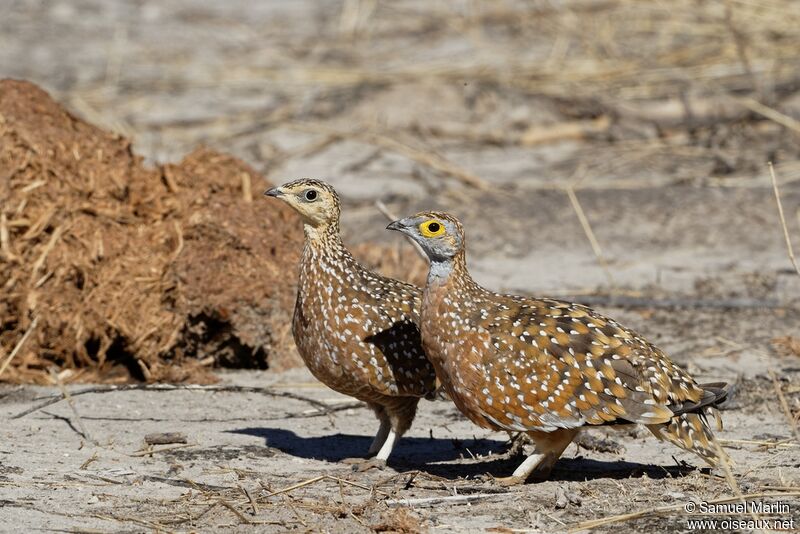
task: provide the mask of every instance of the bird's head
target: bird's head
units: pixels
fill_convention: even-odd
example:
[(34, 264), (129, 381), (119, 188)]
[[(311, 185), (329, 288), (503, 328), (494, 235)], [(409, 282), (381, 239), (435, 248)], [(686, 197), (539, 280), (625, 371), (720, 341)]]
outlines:
[(315, 228), (325, 227), (332, 224), (337, 225), (340, 213), (340, 202), (337, 194), (333, 187), (323, 181), (310, 179), (299, 179), (268, 190), (263, 194), (282, 200), (300, 214), (305, 224)]
[(464, 233), (460, 222), (452, 215), (442, 212), (421, 212), (414, 215), (393, 222), (388, 225), (387, 229), (401, 232), (409, 236), (419, 244), (432, 262), (446, 262), (457, 256), (464, 250)]

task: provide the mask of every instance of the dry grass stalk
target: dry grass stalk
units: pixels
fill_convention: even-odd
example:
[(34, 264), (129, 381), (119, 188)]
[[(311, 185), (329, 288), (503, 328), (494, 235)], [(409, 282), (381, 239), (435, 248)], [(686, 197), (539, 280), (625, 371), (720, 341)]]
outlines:
[[(796, 451), (789, 449), (785, 449), (781, 451), (750, 467), (744, 472), (741, 474), (740, 478), (744, 479), (748, 475), (751, 473), (759, 470), (772, 462), (789, 454), (796, 454)], [(762, 487), (762, 489), (776, 489), (771, 487)]]
[(251, 524), (251, 520), (248, 518), (229, 502), (223, 499), (219, 499), (218, 503), (231, 511), (235, 514), (240, 521), (246, 524)]
[[(594, 529), (601, 526), (645, 517), (662, 515), (685, 510), (685, 502), (681, 504), (652, 508), (635, 512), (610, 516), (598, 519), (581, 522), (570, 526), (569, 532), (576, 532), (589, 529)], [(741, 499), (750, 500), (775, 497), (776, 498), (783, 498), (793, 496), (800, 496), (800, 491), (789, 491), (787, 492), (763, 493), (753, 493), (740, 496), (721, 498), (705, 501), (710, 504), (718, 504), (736, 501)]]
[(18, 256), (12, 252), (6, 214), (1, 212), (0, 217), (0, 250), (8, 262), (19, 261)]
[(83, 437), (96, 446), (100, 445), (89, 433), (77, 408), (72, 397), (63, 382), (61, 378), (54, 368), (50, 368), (50, 375), (53, 381), (58, 387), (63, 397), (67, 402), (71, 409), (75, 418), (76, 423)]
[(239, 488), (248, 500), (251, 506), (252, 510), (252, 515), (258, 515), (259, 511), (258, 508), (257, 503), (247, 488), (239, 484)]
[(773, 369), (767, 369), (770, 376), (785, 417), (798, 443), (800, 443), (800, 430), (798, 427), (797, 422), (792, 414), (789, 406), (776, 375)]
[[(754, 520), (758, 522), (760, 518), (756, 512), (747, 508), (746, 501), (733, 473), (729, 458), (715, 438), (712, 435), (712, 440), (718, 456), (721, 465), (725, 474), (725, 478), (729, 486), (734, 493), (740, 500)], [(718, 419), (718, 426), (721, 431), (721, 420)]]
[(442, 504), (450, 506), (462, 504), (469, 504), (473, 502), (492, 500), (504, 500), (514, 495), (514, 492), (506, 492), (502, 493), (487, 493), (460, 495), (456, 495), (437, 497), (392, 499), (384, 501), (387, 506), (391, 508), (400, 507), (430, 507)]
[(329, 475), (321, 475), (275, 491), (266, 490), (270, 492), (263, 498), (267, 498), (287, 493), (306, 486), (311, 485), (324, 480), (330, 480), (342, 484), (348, 485), (372, 492), (379, 493), (385, 496), (389, 496), (387, 493), (377, 490), (372, 487), (361, 484), (337, 477)]
[(306, 522), (302, 517), (292, 502), (291, 497), (285, 494), (283, 496), (284, 500), (293, 513), (297, 519), (303, 526), (307, 528), (309, 526)]
[(95, 450), (92, 454), (78, 469), (83, 470), (87, 469), (90, 464), (98, 460), (99, 458), (97, 451)]
[(742, 439), (719, 439), (718, 442), (724, 445), (727, 444), (739, 444), (758, 445), (767, 448), (791, 448), (800, 446), (800, 444), (796, 444), (792, 443), (788, 440), (778, 441), (752, 440)]
[(157, 449), (155, 449), (151, 446), (146, 447), (144, 450), (137, 451), (128, 455), (132, 457), (151, 456), (156, 453), (165, 452), (184, 448), (193, 447), (197, 445), (196, 443), (188, 443), (182, 444), (169, 446)]
[(36, 327), (38, 321), (38, 317), (34, 317), (29, 326), (12, 351), (0, 367), (0, 377), (2, 377), (3, 373), (17, 354), (21, 349), (29, 337)]
[(797, 274), (800, 275), (800, 268), (796, 260), (794, 253), (785, 218), (782, 205), (776, 177), (772, 162), (768, 162), (768, 166), (772, 182), (773, 189), (775, 196), (778, 209), (778, 212), (782, 227), (785, 241), (789, 258)]
[(488, 182), (433, 152), (427, 151), (410, 146), (386, 135), (373, 132), (340, 131), (321, 124), (307, 124), (294, 122), (288, 125), (297, 130), (315, 133), (322, 133), (344, 139), (349, 139), (368, 144), (399, 154), (431, 169), (457, 179), (465, 184), (480, 190), (487, 190), (491, 187)]
[(271, 492), (264, 497), (267, 498), (289, 492), (318, 482), (327, 478), (327, 475), (321, 475), (284, 488), (276, 491)]
[(796, 132), (800, 133), (800, 121), (793, 118), (765, 105), (750, 97), (731, 97), (733, 100), (750, 110), (772, 121)]
[(253, 202), (251, 179), (249, 173), (241, 173), (242, 189), (242, 194), (244, 202), (248, 204)]
[(585, 234), (599, 263), (605, 274), (611, 287), (614, 288), (616, 284), (609, 267), (608, 263), (603, 255), (602, 250), (582, 207), (571, 185), (565, 188), (567, 194), (579, 220)]

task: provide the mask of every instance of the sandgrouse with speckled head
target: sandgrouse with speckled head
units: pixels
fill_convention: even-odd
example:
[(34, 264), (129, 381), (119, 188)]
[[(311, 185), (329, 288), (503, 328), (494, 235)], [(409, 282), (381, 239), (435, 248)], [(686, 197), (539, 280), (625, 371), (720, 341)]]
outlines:
[(546, 477), (561, 454), (582, 428), (600, 425), (633, 423), (644, 424), (658, 437), (696, 454), (714, 466), (723, 452), (715, 444), (705, 416), (712, 415), (720, 422), (715, 406), (727, 396), (726, 384), (699, 385), (682, 369), (673, 363), (662, 351), (632, 331), (584, 306), (561, 301), (500, 294), (483, 289), (471, 278), (466, 268), (464, 232), (455, 217), (441, 212), (423, 212), (390, 224), (387, 228), (408, 234), (423, 247), (430, 260), (430, 271), (424, 291), (420, 325), (424, 349), (451, 399), (470, 420), (485, 428), (527, 432), (538, 449), (501, 483), (520, 483), (531, 477)]
[(340, 202), (337, 193), (329, 184), (316, 180), (297, 180), (269, 190), (264, 194), (283, 200), (301, 215), (304, 224), (305, 242), (299, 268), (299, 285), (291, 330), (299, 353), (314, 376), (336, 391), (364, 401), (372, 408), (381, 424), (368, 453), (379, 463), (387, 460), (396, 442), (411, 426), (420, 398), (433, 394), (436, 385), (434, 369), (424, 354), (417, 325), (421, 301), (421, 290), (414, 286), (378, 275), (359, 264), (342, 243), (339, 230)]

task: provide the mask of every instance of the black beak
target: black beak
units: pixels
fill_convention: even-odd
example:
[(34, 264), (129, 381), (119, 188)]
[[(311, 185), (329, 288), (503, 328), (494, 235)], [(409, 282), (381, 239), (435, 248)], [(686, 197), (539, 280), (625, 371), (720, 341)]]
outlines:
[(386, 228), (387, 230), (402, 231), (406, 228), (405, 227), (399, 219), (398, 221), (390, 222), (392, 223), (388, 224)]
[(278, 187), (274, 187), (264, 192), (264, 195), (267, 196), (274, 197), (278, 197), (282, 195), (284, 193)]

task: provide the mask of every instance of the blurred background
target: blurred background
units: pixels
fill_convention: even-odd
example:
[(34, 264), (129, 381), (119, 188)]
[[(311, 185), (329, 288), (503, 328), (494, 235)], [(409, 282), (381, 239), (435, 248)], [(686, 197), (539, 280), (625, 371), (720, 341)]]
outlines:
[[(259, 174), (253, 186), (255, 211), (272, 209), (258, 195), (265, 186), (305, 176), (333, 182), (344, 198), (343, 230), (345, 241), (364, 252), (388, 244), (400, 255), (413, 257), (412, 249), (384, 230), (388, 214), (403, 216), (423, 208), (445, 208), (461, 217), (467, 228), (470, 265), (477, 280), (495, 289), (565, 297), (617, 311), (682, 357), (721, 347), (716, 335), (769, 348), (772, 340), (800, 330), (797, 302), (800, 280), (788, 260), (766, 162), (774, 161), (790, 232), (800, 249), (800, 4), (789, 0), (556, 0), (480, 2), (379, 1), (375, 0), (225, 2), (124, 0), (4, 1), (0, 5), (0, 75), (34, 81), (81, 119), (131, 139), (133, 150), (151, 165), (177, 162), (201, 144), (240, 158)], [(391, 271), (418, 281), (424, 279), (424, 266)]]

